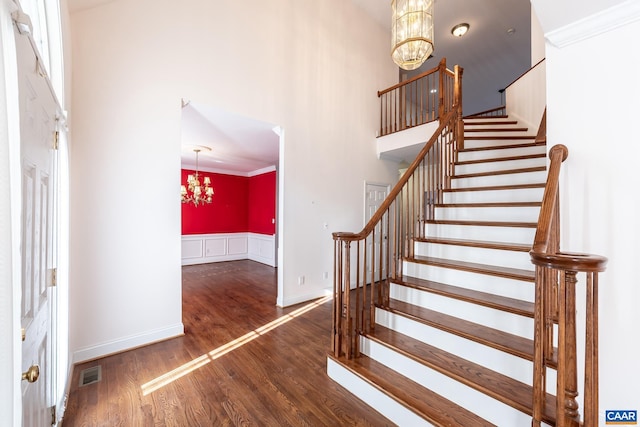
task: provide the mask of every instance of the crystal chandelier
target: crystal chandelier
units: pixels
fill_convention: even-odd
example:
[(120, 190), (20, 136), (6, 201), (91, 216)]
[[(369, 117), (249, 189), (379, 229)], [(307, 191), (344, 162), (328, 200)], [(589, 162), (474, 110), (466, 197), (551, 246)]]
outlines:
[(419, 67), (430, 56), (434, 49), (433, 41), (434, 27), (433, 16), (434, 0), (392, 0), (392, 58), (399, 67), (406, 70), (413, 70)]
[(197, 207), (201, 204), (210, 204), (212, 201), (212, 197), (214, 193), (211, 183), (210, 177), (205, 176), (203, 180), (203, 186), (200, 182), (198, 170), (198, 156), (201, 149), (198, 148), (193, 150), (196, 154), (196, 164), (195, 175), (189, 174), (187, 180), (187, 185), (181, 185), (181, 203), (192, 203)]

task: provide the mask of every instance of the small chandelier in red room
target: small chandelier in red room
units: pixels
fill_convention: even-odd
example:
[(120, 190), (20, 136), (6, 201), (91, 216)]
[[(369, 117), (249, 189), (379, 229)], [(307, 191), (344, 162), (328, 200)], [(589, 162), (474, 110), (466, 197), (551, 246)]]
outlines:
[(193, 203), (197, 207), (201, 204), (210, 204), (212, 201), (212, 197), (214, 193), (211, 183), (210, 177), (205, 176), (201, 185), (198, 169), (198, 160), (199, 152), (203, 149), (211, 150), (207, 147), (200, 148), (197, 148), (193, 150), (196, 154), (196, 162), (195, 175), (191, 174), (188, 175), (186, 185), (181, 185), (181, 203)]

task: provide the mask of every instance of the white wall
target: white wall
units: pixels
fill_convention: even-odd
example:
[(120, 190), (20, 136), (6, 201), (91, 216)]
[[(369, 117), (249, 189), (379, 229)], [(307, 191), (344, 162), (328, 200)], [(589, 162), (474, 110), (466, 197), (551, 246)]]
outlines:
[[(614, 409), (640, 409), (640, 366), (638, 362), (640, 347), (638, 339), (640, 289), (638, 285), (636, 267), (640, 258), (640, 224), (637, 219), (640, 208), (640, 193), (635, 187), (638, 182), (638, 142), (633, 129), (640, 116), (636, 104), (640, 96), (640, 51), (630, 47), (629, 41), (636, 40), (640, 25), (637, 2), (627, 2), (627, 11), (605, 10), (585, 21), (576, 21), (580, 27), (563, 27), (560, 32), (546, 33), (549, 41), (565, 40), (562, 30), (579, 35), (582, 40), (559, 47), (547, 42), (547, 99), (548, 105), (547, 128), (549, 145), (564, 143), (570, 150), (561, 178), (562, 249), (605, 255), (609, 258), (608, 270), (600, 276), (600, 419), (604, 424), (604, 411)], [(634, 22), (616, 28), (618, 20), (636, 17)], [(594, 57), (603, 55), (611, 60), (607, 63), (595, 64)], [(548, 2), (534, 0), (534, 6), (538, 9)]]
[(531, 10), (531, 65), (532, 67), (545, 58), (545, 43), (544, 32), (541, 25), (535, 10), (532, 5)]
[[(72, 15), (73, 49), (73, 102), (71, 110), (71, 345), (77, 356), (87, 357), (181, 330), (180, 214), (179, 196), (180, 164), (180, 98), (192, 99), (242, 115), (280, 124), (286, 133), (279, 172), (281, 205), (278, 228), (281, 238), (279, 267), (283, 289), (281, 304), (286, 305), (320, 295), (333, 284), (322, 273), (332, 269), (332, 231), (357, 231), (362, 227), (363, 181), (395, 182), (396, 165), (376, 159), (375, 145), (370, 142), (378, 126), (376, 90), (394, 84), (398, 71), (388, 56), (388, 36), (378, 25), (363, 18), (350, 3), (339, 0), (276, 0), (222, 1), (192, 0), (168, 1), (141, 0), (112, 2)], [(305, 284), (299, 287), (297, 277), (305, 275)]]

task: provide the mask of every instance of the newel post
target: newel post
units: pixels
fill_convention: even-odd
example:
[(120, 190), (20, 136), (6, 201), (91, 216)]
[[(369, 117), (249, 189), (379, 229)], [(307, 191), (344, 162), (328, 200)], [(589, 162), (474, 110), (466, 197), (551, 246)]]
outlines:
[(446, 58), (442, 58), (439, 64), (438, 69), (439, 86), (438, 90), (439, 102), (438, 110), (439, 122), (442, 123), (445, 115), (445, 95), (446, 87), (445, 83), (446, 67)]
[(454, 70), (454, 105), (457, 105), (457, 121), (456, 119), (457, 127), (457, 134), (458, 148), (459, 150), (464, 149), (464, 126), (463, 115), (462, 92), (462, 82), (463, 68), (458, 65), (455, 65)]

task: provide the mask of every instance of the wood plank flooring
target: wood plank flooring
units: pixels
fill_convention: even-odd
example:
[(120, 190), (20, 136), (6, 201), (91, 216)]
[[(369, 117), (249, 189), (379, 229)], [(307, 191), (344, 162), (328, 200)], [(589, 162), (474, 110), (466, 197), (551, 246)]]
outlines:
[[(234, 261), (183, 267), (183, 308), (184, 336), (75, 366), (71, 381), (71, 389), (62, 425), (66, 427), (85, 426), (385, 426), (391, 423), (326, 376), (326, 362), (331, 326), (331, 300), (315, 305), (302, 304), (284, 309), (276, 307), (276, 269), (251, 261)], [(102, 367), (101, 382), (78, 387), (81, 370), (97, 365)]]

